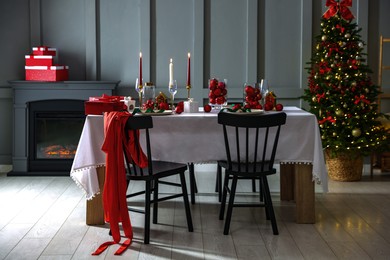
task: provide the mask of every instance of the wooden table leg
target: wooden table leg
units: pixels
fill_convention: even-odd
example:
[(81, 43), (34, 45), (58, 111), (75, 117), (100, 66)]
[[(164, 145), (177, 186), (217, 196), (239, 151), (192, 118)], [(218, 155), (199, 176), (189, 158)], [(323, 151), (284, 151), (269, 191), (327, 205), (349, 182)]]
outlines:
[(314, 183), (312, 179), (312, 165), (308, 164), (295, 164), (295, 190), (296, 214), (296, 223), (303, 224), (310, 224), (315, 223), (315, 190)]
[(295, 201), (296, 205), (296, 223), (303, 224), (315, 223), (315, 190), (314, 183), (312, 179), (312, 165), (308, 164), (280, 164), (280, 199), (283, 201)]
[(294, 178), (295, 164), (280, 164), (280, 199), (286, 201), (293, 201), (295, 200), (294, 195), (294, 186), (295, 180)]
[(96, 169), (97, 171), (98, 178), (99, 184), (99, 188), (101, 192), (92, 199), (87, 201), (86, 212), (86, 224), (89, 225), (103, 225), (105, 224), (104, 217), (104, 213), (102, 199), (102, 193), (104, 185), (105, 179), (105, 168), (104, 166)]

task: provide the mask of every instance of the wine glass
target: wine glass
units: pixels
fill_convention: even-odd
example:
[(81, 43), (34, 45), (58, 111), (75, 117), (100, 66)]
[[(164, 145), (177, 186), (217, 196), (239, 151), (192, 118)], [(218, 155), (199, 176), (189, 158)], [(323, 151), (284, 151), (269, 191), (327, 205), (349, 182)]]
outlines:
[(262, 97), (262, 104), (263, 108), (266, 102), (266, 96), (268, 95), (269, 89), (268, 80), (266, 79), (262, 79), (261, 82), (260, 89)]
[(170, 83), (168, 87), (169, 93), (171, 94), (172, 110), (174, 109), (174, 97), (177, 92), (177, 82), (178, 81), (174, 80), (171, 82)]
[(139, 107), (141, 110), (142, 104), (142, 98), (143, 88), (142, 84), (140, 84), (139, 80), (137, 77), (135, 85), (135, 89), (137, 92), (139, 96)]

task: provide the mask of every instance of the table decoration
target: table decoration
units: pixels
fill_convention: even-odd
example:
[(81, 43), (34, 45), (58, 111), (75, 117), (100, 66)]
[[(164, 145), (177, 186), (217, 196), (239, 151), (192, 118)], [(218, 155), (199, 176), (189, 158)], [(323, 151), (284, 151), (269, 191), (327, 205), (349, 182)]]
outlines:
[(207, 113), (211, 112), (212, 108), (209, 104), (205, 104), (203, 108), (205, 110), (203, 111)]
[(132, 115), (140, 114), (145, 115), (158, 116), (165, 115), (169, 115), (173, 114), (173, 111), (168, 109), (169, 110), (159, 109), (152, 109), (154, 108), (143, 109), (135, 108), (132, 113)]
[(144, 104), (151, 101), (154, 101), (155, 97), (155, 84), (154, 86), (153, 82), (145, 82), (145, 83), (143, 87), (143, 91), (142, 104)]
[(89, 101), (85, 101), (85, 114), (88, 115), (101, 115), (105, 112), (126, 110), (127, 108), (124, 103), (124, 97), (122, 96), (110, 96), (106, 94), (104, 94), (100, 97), (89, 97)]
[(261, 104), (262, 97), (260, 89), (259, 83), (250, 84), (246, 83), (244, 85), (244, 107), (246, 108), (261, 109), (263, 108)]
[(240, 104), (233, 104), (227, 107), (222, 108), (221, 111), (235, 113), (243, 113), (241, 114), (248, 113), (262, 113), (265, 111), (261, 109), (254, 109), (248, 108), (244, 106), (244, 107)]
[(134, 110), (135, 106), (135, 102), (134, 98), (133, 100), (131, 96), (127, 96), (127, 98), (125, 95), (124, 99), (124, 103), (127, 107), (127, 109), (130, 113), (131, 112)]
[(175, 108), (175, 113), (177, 114), (181, 114), (184, 110), (184, 102), (182, 101), (180, 102), (179, 102)]
[(266, 111), (274, 110), (278, 111), (282, 111), (283, 110), (283, 106), (281, 103), (277, 103), (277, 101), (276, 94), (272, 91), (269, 90), (268, 80), (264, 79), (261, 80), (260, 90), (262, 98), (262, 108)]
[(156, 103), (160, 104), (161, 103), (168, 103), (168, 99), (166, 95), (164, 94), (166, 93), (160, 92), (159, 93), (156, 97), (156, 99), (155, 97)]
[(188, 101), (184, 101), (184, 112), (187, 113), (198, 113), (199, 111), (199, 106), (198, 102), (193, 100), (193, 98), (189, 98)]
[(227, 79), (222, 80), (224, 81), (219, 81), (217, 78), (213, 78), (209, 80), (209, 104), (215, 109), (220, 109), (227, 105)]

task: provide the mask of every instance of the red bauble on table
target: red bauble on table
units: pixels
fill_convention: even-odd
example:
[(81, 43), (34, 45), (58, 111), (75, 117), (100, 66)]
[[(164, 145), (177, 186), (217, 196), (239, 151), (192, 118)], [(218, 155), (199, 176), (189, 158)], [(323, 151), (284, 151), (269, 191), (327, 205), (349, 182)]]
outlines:
[(267, 111), (273, 110), (273, 104), (268, 102), (268, 104), (267, 102), (264, 106), (264, 110)]
[(278, 111), (282, 111), (283, 109), (283, 105), (279, 103), (280, 104), (276, 104), (275, 109)]
[(160, 102), (162, 103), (158, 103), (160, 104), (158, 105), (160, 110), (169, 110), (169, 104), (165, 102)]
[(178, 103), (175, 109), (175, 113), (177, 114), (181, 114), (184, 110), (184, 102), (182, 101)]

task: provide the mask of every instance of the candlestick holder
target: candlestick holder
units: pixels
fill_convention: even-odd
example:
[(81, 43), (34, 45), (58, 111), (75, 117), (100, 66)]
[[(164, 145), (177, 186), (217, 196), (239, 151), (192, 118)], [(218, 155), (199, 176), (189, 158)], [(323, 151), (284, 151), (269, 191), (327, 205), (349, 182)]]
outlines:
[(187, 85), (186, 87), (187, 91), (187, 97), (189, 101), (190, 99), (190, 95), (191, 85)]

